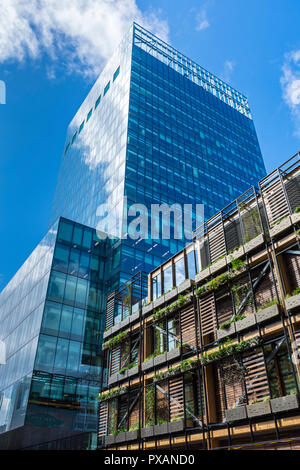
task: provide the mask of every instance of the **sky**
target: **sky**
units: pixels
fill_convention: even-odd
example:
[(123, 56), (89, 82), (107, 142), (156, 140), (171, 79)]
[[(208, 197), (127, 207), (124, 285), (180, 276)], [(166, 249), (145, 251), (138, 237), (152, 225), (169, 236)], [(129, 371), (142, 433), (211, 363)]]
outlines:
[(271, 171), (300, 150), (300, 1), (294, 0), (162, 0), (0, 0), (0, 79), (6, 84), (6, 104), (0, 104), (0, 290), (4, 287), (46, 233), (68, 124), (91, 88), (99, 73), (133, 20), (141, 24), (210, 71), (228, 82), (248, 97), (267, 170)]

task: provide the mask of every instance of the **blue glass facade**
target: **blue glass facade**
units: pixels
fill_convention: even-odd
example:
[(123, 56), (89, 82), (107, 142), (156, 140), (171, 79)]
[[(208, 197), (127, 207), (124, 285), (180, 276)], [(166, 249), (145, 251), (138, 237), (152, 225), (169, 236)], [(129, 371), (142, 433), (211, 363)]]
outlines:
[(63, 440), (81, 435), (86, 436), (79, 446), (96, 447), (97, 415), (98, 405), (97, 396), (106, 376), (104, 359), (101, 347), (105, 318), (106, 295), (119, 283), (120, 252), (117, 239), (99, 240), (95, 230), (66, 219), (60, 219), (58, 227), (52, 227), (48, 234), (0, 296), (3, 329), (1, 339), (6, 347), (6, 364), (0, 366), (0, 448), (24, 448), (59, 439)]
[[(119, 236), (129, 231), (123, 219), (125, 210), (134, 203), (145, 204), (150, 214), (151, 204), (203, 204), (206, 219), (222, 208), (236, 196), (265, 175), (265, 169), (247, 99), (241, 94), (139, 26), (135, 23), (107, 65), (70, 125), (68, 131), (64, 156), (56, 193), (51, 222), (61, 215)], [(130, 237), (122, 240), (120, 283), (142, 270), (148, 272), (184, 247), (186, 239), (150, 239), (133, 241)], [(106, 208), (96, 212), (100, 204), (107, 204)]]

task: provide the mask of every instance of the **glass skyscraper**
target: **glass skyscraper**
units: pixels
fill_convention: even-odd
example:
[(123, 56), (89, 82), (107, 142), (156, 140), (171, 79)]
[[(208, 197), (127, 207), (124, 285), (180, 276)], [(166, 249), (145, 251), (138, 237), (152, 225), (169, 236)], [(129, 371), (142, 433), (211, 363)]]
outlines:
[[(0, 348), (6, 350), (6, 361), (0, 362), (0, 448), (94, 448), (97, 427), (97, 395), (106, 376), (101, 347), (104, 327), (104, 311), (107, 294), (139, 271), (150, 271), (184, 247), (186, 239), (141, 238), (134, 240), (128, 235), (130, 217), (125, 217), (128, 208), (137, 203), (151, 209), (151, 204), (204, 204), (206, 218), (210, 217), (234, 198), (264, 176), (265, 170), (247, 98), (138, 25), (133, 24), (68, 127), (66, 142), (47, 235), (0, 295)], [(105, 240), (99, 238), (97, 229), (112, 235)]]
[[(121, 221), (125, 211), (134, 203), (144, 204), (150, 212), (151, 204), (203, 204), (205, 208), (204, 218), (208, 218), (265, 175), (265, 169), (247, 98), (179, 52), (136, 24), (133, 25), (116, 52), (108, 63), (69, 126), (63, 158), (51, 218), (52, 224), (60, 215), (93, 227), (98, 227), (118, 237), (127, 233), (129, 227)], [(150, 236), (145, 240), (122, 239), (120, 283), (140, 270), (149, 271), (182, 249), (186, 240), (152, 240)], [(97, 207), (105, 202), (109, 216), (102, 218), (105, 209), (100, 209), (97, 216)]]

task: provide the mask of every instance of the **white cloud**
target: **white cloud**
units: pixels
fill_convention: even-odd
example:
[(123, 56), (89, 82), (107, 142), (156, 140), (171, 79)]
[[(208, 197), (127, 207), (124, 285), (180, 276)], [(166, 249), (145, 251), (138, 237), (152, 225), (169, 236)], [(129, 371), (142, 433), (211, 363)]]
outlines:
[(234, 61), (226, 60), (224, 64), (224, 68), (223, 72), (222, 77), (225, 82), (229, 82), (230, 81), (236, 65)]
[(210, 27), (210, 23), (208, 19), (208, 15), (207, 11), (210, 3), (211, 3), (211, 0), (208, 0), (208, 1), (204, 3), (201, 10), (197, 13), (195, 17), (196, 21), (196, 31), (201, 31)]
[(300, 50), (296, 50), (289, 53), (285, 55), (285, 60), (282, 69), (281, 83), (282, 89), (283, 97), (286, 103), (289, 107), (295, 120), (296, 134), (300, 138)]
[[(136, 4), (136, 0), (3, 0), (0, 4), (0, 62), (11, 61), (23, 62), (26, 58), (39, 59), (44, 53), (48, 54), (57, 68), (63, 65), (70, 72), (83, 73), (94, 77), (98, 74), (104, 63), (111, 55), (134, 20), (162, 38), (168, 41), (168, 23), (162, 19), (160, 11), (143, 14)], [(47, 70), (47, 74), (50, 78), (55, 76), (55, 69), (52, 64)]]

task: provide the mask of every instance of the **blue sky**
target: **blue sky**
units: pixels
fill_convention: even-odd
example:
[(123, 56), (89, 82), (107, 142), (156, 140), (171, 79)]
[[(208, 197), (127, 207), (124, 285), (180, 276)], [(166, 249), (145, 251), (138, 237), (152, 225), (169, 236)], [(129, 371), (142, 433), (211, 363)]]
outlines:
[(67, 126), (91, 87), (97, 75), (133, 19), (141, 23), (170, 42), (176, 48), (228, 82), (248, 96), (266, 166), (269, 171), (300, 150), (300, 0), (186, 0), (151, 0), (29, 0), (25, 2), (7, 0), (0, 5), (0, 79), (5, 81), (7, 89), (7, 104), (0, 107), (0, 289), (4, 287), (46, 232)]

